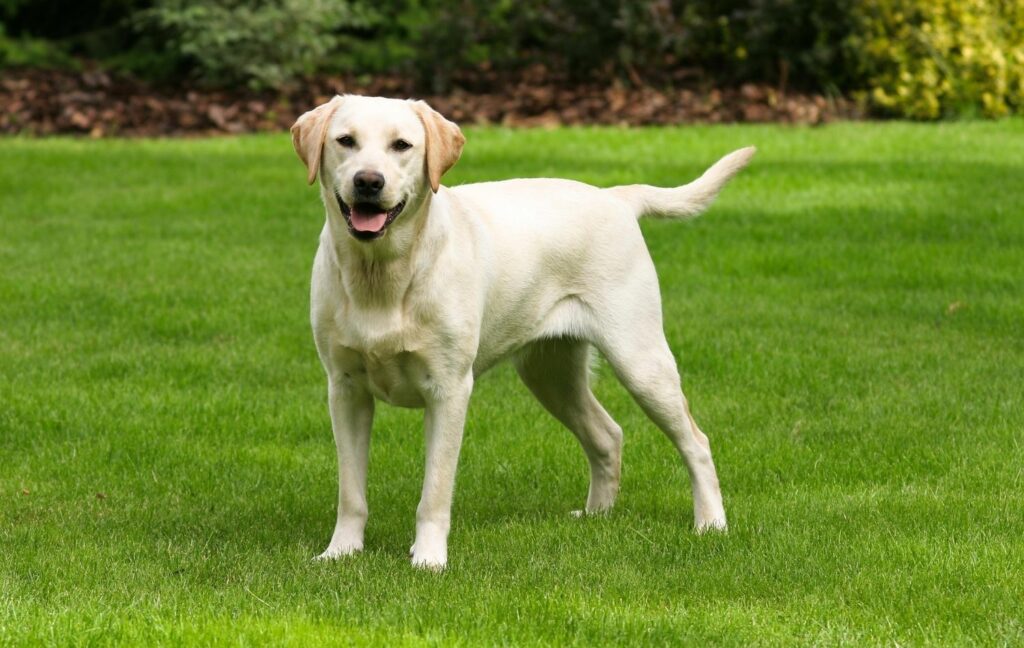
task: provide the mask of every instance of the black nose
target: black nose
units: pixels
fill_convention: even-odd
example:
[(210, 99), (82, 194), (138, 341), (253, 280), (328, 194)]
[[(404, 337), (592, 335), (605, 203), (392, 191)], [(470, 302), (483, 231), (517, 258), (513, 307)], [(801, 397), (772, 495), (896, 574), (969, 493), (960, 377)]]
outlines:
[(385, 178), (381, 173), (374, 171), (364, 171), (357, 172), (354, 176), (354, 185), (357, 191), (364, 194), (374, 194), (379, 193), (385, 183)]

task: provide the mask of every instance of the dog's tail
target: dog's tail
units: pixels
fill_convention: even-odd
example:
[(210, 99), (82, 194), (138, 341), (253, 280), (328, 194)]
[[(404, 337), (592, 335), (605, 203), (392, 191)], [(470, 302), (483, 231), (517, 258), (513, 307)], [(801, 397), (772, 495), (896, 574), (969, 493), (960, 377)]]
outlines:
[(736, 174), (745, 167), (756, 152), (756, 148), (751, 146), (737, 150), (723, 157), (706, 171), (701, 177), (685, 185), (673, 188), (661, 188), (648, 185), (625, 185), (606, 189), (632, 206), (637, 218), (646, 217), (679, 219), (696, 216), (705, 210), (712, 202), (724, 185)]

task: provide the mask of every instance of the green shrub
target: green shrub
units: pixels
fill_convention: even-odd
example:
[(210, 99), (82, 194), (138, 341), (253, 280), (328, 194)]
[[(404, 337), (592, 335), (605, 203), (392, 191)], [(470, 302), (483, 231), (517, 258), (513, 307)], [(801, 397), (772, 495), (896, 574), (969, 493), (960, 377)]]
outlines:
[(697, 81), (711, 85), (730, 85), (752, 81), (822, 92), (857, 93), (875, 113), (922, 119), (975, 114), (995, 116), (1024, 111), (1024, 0), (77, 0), (0, 0), (0, 65), (66, 66), (74, 54), (150, 79), (172, 81), (190, 77), (215, 86), (281, 87), (312, 73), (401, 74), (427, 93), (449, 92), (460, 78), (499, 84), (535, 63), (575, 81), (642, 83), (660, 86)]
[(893, 115), (924, 119), (978, 112), (993, 118), (1024, 109), (1024, 0), (865, 0), (855, 5), (854, 16), (857, 27), (846, 42), (858, 64), (863, 98), (873, 107)]
[(366, 21), (361, 4), (340, 0), (264, 0), (258, 3), (239, 0), (158, 0), (155, 7), (138, 15), (134, 21), (142, 33), (155, 32), (166, 34), (167, 56), (178, 57), (202, 81), (212, 85), (248, 84), (253, 87), (279, 87), (300, 77), (321, 70), (339, 43), (338, 35), (341, 29), (362, 26)]
[(0, 22), (0, 67), (66, 68), (75, 66), (75, 61), (60, 48), (51, 41), (27, 37), (11, 37), (6, 34), (4, 25)]
[(751, 80), (776, 82), (784, 77), (798, 86), (833, 84), (844, 69), (842, 42), (849, 30), (845, 0), (504, 0), (384, 0), (372, 4), (374, 16), (369, 29), (344, 43), (354, 69), (370, 72), (399, 69), (417, 79), (423, 87), (436, 91), (445, 91), (454, 72), (484, 64), (498, 70), (514, 70), (538, 62), (575, 80), (609, 80), (609, 74), (627, 81), (661, 84), (700, 73), (710, 82), (731, 83)]
[(339, 57), (334, 65), (339, 70), (359, 73), (400, 72), (408, 75), (423, 89), (433, 92), (443, 92), (450, 89), (453, 76), (458, 72), (484, 65), (503, 67), (513, 60), (518, 66), (526, 62), (520, 49), (524, 36), (523, 18), (531, 1), (499, 0), (383, 0), (364, 4), (366, 20), (360, 30), (349, 30), (342, 37)]
[[(130, 26), (129, 17), (151, 6), (151, 0), (77, 0), (73, 2), (54, 0), (0, 0), (0, 20), (6, 34), (0, 47), (7, 53), (0, 65), (22, 65), (32, 67), (76, 67), (74, 57), (105, 61), (133, 49), (137, 40)], [(163, 58), (167, 57), (166, 49), (161, 47)]]
[(728, 0), (719, 2), (699, 3), (707, 6), (712, 12), (704, 20), (714, 20), (719, 30), (697, 34), (702, 47), (718, 48), (716, 57), (705, 62), (712, 69), (732, 69), (732, 81), (753, 81), (785, 83), (807, 88), (824, 89), (841, 87), (849, 81), (848, 61), (842, 43), (851, 30), (850, 7), (855, 0)]

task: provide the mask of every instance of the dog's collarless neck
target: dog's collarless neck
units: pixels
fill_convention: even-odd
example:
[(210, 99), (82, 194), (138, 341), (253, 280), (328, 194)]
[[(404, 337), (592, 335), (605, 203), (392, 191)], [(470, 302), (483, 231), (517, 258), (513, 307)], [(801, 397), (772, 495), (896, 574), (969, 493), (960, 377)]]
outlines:
[(350, 235), (344, 222), (337, 222), (329, 211), (328, 226), (331, 260), (339, 272), (348, 297), (356, 303), (381, 306), (401, 298), (412, 287), (417, 273), (434, 265), (434, 258), (444, 246), (444, 235), (430, 218), (433, 203), (431, 195), (424, 198), (411, 214), (405, 230), (389, 232), (383, 239), (369, 242), (359, 241)]

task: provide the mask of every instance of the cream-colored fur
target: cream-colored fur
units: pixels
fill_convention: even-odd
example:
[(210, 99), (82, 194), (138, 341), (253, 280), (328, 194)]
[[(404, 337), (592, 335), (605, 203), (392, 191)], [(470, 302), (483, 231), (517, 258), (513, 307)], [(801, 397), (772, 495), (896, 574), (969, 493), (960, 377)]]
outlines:
[[(425, 410), (426, 468), (411, 554), (413, 565), (440, 570), (446, 565), (451, 500), (466, 411), (475, 378), (500, 361), (510, 359), (537, 400), (578, 437), (592, 469), (586, 512), (607, 511), (614, 503), (619, 485), (622, 433), (589, 389), (588, 360), (592, 346), (603, 354), (624, 386), (676, 446), (691, 476), (697, 530), (726, 528), (726, 517), (707, 437), (697, 428), (682, 394), (674, 357), (663, 334), (658, 280), (636, 220), (641, 216), (686, 217), (706, 209), (723, 185), (749, 161), (755, 149), (742, 149), (724, 157), (695, 182), (667, 190), (639, 184), (602, 189), (569, 180), (521, 179), (445, 188), (439, 177), (458, 160), (465, 139), (457, 127), (421, 102), (344, 95), (305, 114), (292, 129), (296, 151), (307, 166), (310, 183), (320, 176), (320, 191), (327, 214), (312, 272), (311, 319), (316, 345), (328, 378), (329, 405), (339, 462), (339, 502), (335, 531), (321, 558), (333, 558), (362, 550), (367, 512), (365, 475), (375, 401)], [(356, 201), (353, 177), (357, 171), (374, 171), (386, 178), (379, 201), (387, 209), (405, 202), (405, 207), (377, 240), (356, 240), (341, 208)], [(408, 150), (397, 150), (397, 139), (412, 145)]]

